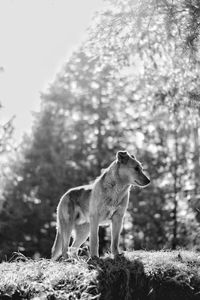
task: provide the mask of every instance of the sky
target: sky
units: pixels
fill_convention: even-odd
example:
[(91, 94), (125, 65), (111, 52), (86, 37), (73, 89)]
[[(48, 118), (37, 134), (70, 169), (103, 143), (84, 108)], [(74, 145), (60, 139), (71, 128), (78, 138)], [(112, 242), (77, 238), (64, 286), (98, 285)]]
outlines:
[(103, 0), (0, 0), (0, 103), (4, 106), (0, 111), (0, 123), (4, 123), (9, 117), (15, 116), (15, 138), (20, 139), (25, 131), (29, 131), (33, 120), (32, 111), (38, 111), (40, 106), (40, 92), (54, 79), (56, 72), (60, 69), (67, 58), (80, 44), (83, 39), (86, 35), (86, 30), (89, 26), (94, 12), (103, 7)]

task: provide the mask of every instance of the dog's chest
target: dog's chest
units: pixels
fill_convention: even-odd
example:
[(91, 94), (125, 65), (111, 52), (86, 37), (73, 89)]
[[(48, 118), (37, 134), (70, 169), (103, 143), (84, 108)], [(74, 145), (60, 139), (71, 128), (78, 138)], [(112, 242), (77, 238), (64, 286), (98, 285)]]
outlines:
[(102, 219), (106, 219), (107, 220), (113, 217), (111, 216), (117, 211), (115, 210), (119, 209), (122, 204), (124, 197), (128, 195), (127, 188), (123, 188), (115, 187), (113, 189), (109, 189), (104, 195), (103, 200), (101, 204), (101, 209), (100, 207)]
[(124, 193), (119, 190), (118, 191), (115, 187), (115, 189), (107, 191), (104, 197), (104, 201), (106, 205), (113, 207), (116, 207), (121, 201), (124, 195)]

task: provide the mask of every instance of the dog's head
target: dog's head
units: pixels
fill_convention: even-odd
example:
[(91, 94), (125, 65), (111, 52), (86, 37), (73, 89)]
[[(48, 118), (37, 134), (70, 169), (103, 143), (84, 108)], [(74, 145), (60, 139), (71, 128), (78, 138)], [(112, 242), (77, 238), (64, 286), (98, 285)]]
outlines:
[(123, 182), (129, 184), (137, 186), (145, 186), (149, 184), (150, 183), (150, 179), (144, 174), (142, 166), (140, 162), (132, 155), (131, 155), (126, 151), (118, 151), (116, 155), (116, 159), (118, 167), (119, 176)]

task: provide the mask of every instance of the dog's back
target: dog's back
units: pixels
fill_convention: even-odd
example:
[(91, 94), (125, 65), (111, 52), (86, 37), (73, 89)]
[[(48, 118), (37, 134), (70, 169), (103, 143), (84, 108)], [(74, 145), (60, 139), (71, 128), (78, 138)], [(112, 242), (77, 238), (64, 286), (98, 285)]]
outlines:
[(89, 221), (89, 203), (92, 190), (92, 186), (90, 185), (83, 185), (85, 186), (81, 186), (74, 188), (73, 188), (66, 192), (61, 199), (59, 204), (58, 207), (58, 219), (62, 218), (62, 215), (63, 207), (66, 207), (63, 209), (68, 209), (69, 211), (68, 213), (72, 216), (73, 214), (73, 222), (74, 224), (79, 223), (84, 223), (86, 220)]

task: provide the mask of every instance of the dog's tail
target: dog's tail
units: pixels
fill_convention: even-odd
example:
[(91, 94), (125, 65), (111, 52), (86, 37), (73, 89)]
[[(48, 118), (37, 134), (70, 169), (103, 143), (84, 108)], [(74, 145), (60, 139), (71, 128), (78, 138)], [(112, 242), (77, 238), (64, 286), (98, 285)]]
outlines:
[(61, 233), (60, 235), (58, 228), (57, 231), (54, 243), (52, 248), (51, 255), (52, 259), (54, 260), (58, 260), (59, 258), (62, 254), (62, 248)]

